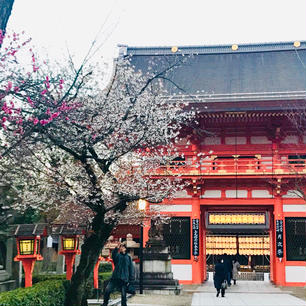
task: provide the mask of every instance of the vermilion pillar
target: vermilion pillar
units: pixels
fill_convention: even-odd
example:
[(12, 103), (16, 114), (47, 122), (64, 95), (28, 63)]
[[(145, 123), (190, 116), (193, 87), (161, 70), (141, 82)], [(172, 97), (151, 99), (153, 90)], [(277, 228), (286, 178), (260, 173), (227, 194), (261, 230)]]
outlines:
[[(284, 218), (283, 212), (282, 199), (280, 195), (276, 195), (274, 202), (274, 226), (273, 239), (272, 243), (274, 244), (273, 250), (274, 249), (273, 259), (274, 261), (274, 282), (276, 285), (280, 285), (284, 286), (285, 284), (285, 268), (284, 257), (277, 257), (276, 251), (277, 253), (277, 251), (275, 247), (276, 245), (276, 224), (277, 220), (282, 220), (284, 225)], [(285, 253), (285, 247), (284, 245), (283, 245), (283, 249)], [(284, 234), (284, 226), (283, 227), (283, 236)], [(283, 239), (283, 243), (284, 243), (284, 237)]]
[(66, 272), (66, 279), (70, 281), (73, 273), (73, 267), (75, 260), (76, 253), (66, 253), (64, 254), (65, 256)]
[[(198, 230), (199, 236), (199, 255), (197, 256), (192, 255), (192, 283), (196, 283), (199, 284), (203, 282), (204, 273), (203, 270), (203, 237), (201, 220), (200, 201), (199, 195), (198, 195), (193, 198), (192, 205), (192, 215), (191, 226), (193, 226), (193, 220), (198, 220), (199, 228), (199, 232)], [(192, 243), (191, 247), (193, 253), (193, 246), (194, 240), (193, 242), (194, 237), (192, 237)], [(193, 229), (192, 231), (192, 236), (193, 234)]]
[(26, 258), (22, 260), (23, 270), (24, 268), (25, 280), (25, 287), (32, 287), (32, 275), (36, 259), (37, 258)]
[(100, 288), (98, 286), (98, 277), (99, 265), (101, 261), (111, 262), (112, 266), (112, 270), (114, 270), (114, 264), (111, 258), (110, 257), (106, 258), (101, 256), (100, 255), (95, 265), (94, 270), (93, 277), (94, 275), (94, 288), (96, 289)]
[(143, 247), (145, 247), (146, 243), (149, 239), (149, 234), (150, 224), (150, 220), (146, 219), (144, 220), (143, 221)]
[(205, 214), (202, 210), (201, 223), (201, 227), (202, 229), (200, 233), (201, 244), (201, 248), (203, 252), (202, 259), (203, 260), (200, 260), (201, 265), (201, 269), (203, 272), (203, 277), (202, 279), (203, 281), (207, 279), (207, 271), (206, 252), (206, 237), (205, 218)]
[(274, 228), (273, 228), (269, 230), (270, 247), (270, 279), (273, 283), (275, 278), (275, 276), (274, 278), (275, 270), (275, 259), (274, 236)]
[(101, 260), (100, 257), (99, 258), (95, 265), (94, 270), (94, 288), (97, 289), (98, 289), (98, 272), (100, 261)]

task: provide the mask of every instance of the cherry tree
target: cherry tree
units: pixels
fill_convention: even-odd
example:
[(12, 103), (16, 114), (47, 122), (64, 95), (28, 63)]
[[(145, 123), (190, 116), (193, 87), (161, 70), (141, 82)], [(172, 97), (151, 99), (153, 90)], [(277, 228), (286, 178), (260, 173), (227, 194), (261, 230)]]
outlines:
[(88, 56), (77, 70), (70, 60), (67, 67), (50, 68), (48, 63), (38, 64), (38, 59), (30, 48), (31, 64), (20, 68), (16, 54), (22, 44), (27, 45), (27, 40), (20, 44), (20, 37), (16, 34), (12, 36), (18, 41), (17, 46), (10, 42), (9, 46), (5, 48), (1, 68), (4, 76), (0, 82), (1, 162), (2, 180), (10, 182), (19, 193), (13, 209), (24, 210), (29, 207), (46, 212), (56, 209), (63, 212), (68, 210), (72, 220), (80, 223), (87, 222), (90, 228), (90, 234), (85, 237), (79, 266), (71, 281), (67, 294), (65, 306), (87, 305), (85, 288), (100, 253), (110, 234), (126, 210), (132, 212), (134, 203), (141, 198), (156, 202), (170, 196), (179, 186), (174, 179), (153, 179), (154, 171), (175, 157), (174, 140), (179, 138), (180, 128), (192, 117), (193, 113), (185, 111), (186, 105), (172, 98), (170, 103), (160, 80), (166, 80), (168, 73), (180, 65), (180, 61), (174, 56), (164, 65), (159, 65), (159, 71), (143, 74), (134, 70), (127, 59), (118, 59), (115, 64), (112, 76), (107, 86), (103, 86), (103, 67), (88, 65)]

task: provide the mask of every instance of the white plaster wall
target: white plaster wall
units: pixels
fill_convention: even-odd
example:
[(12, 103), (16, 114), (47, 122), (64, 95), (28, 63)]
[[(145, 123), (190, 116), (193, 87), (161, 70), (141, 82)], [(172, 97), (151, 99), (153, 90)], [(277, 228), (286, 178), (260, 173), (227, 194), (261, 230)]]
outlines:
[(306, 205), (294, 204), (290, 205), (284, 204), (283, 207), (283, 211), (286, 212), (306, 212)]
[(190, 264), (172, 264), (171, 267), (173, 273), (173, 277), (174, 279), (183, 280), (192, 280), (192, 265)]
[(243, 136), (238, 136), (240, 137), (225, 137), (225, 144), (229, 145), (242, 144), (246, 144), (247, 140), (247, 138)]
[(294, 135), (289, 135), (285, 137), (281, 142), (281, 143), (286, 144), (298, 144), (298, 136)]
[(192, 210), (192, 205), (150, 205), (150, 208), (153, 210), (163, 212), (191, 212)]
[(299, 191), (295, 190), (288, 190), (288, 192), (284, 195), (281, 196), (284, 198), (301, 198), (302, 200), (303, 196)]
[(227, 198), (247, 198), (247, 190), (237, 190), (237, 193), (236, 190), (226, 190), (225, 193)]
[(192, 196), (188, 194), (186, 190), (180, 190), (182, 191), (178, 191), (174, 193), (173, 198), (191, 198)]
[(221, 198), (221, 190), (205, 190), (202, 196), (200, 197), (203, 198)]
[(306, 282), (306, 267), (304, 266), (286, 266), (285, 269), (285, 276), (286, 282)]
[(251, 136), (250, 139), (251, 144), (269, 144), (272, 142), (265, 136)]
[(252, 197), (255, 198), (271, 198), (271, 196), (268, 190), (252, 190)]
[(186, 157), (185, 159), (186, 165), (191, 166), (193, 162), (192, 159), (192, 157)]
[(260, 161), (262, 165), (265, 165), (265, 168), (268, 169), (272, 169), (272, 156), (262, 156)]
[(221, 138), (219, 137), (205, 137), (204, 142), (205, 145), (220, 145), (221, 143)]

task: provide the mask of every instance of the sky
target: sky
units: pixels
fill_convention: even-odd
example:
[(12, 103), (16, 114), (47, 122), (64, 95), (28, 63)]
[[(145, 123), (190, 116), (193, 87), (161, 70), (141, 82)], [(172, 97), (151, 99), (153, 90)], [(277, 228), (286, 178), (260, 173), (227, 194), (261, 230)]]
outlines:
[(97, 55), (106, 58), (116, 57), (118, 51), (117, 44), (125, 44), (131, 46), (168, 46), (229, 44), (271, 42), (306, 40), (306, 0), (182, 0), (79, 0), (15, 0), (8, 27), (17, 32), (25, 31), (32, 38), (34, 43), (38, 48), (42, 48), (52, 57), (58, 57), (67, 52), (67, 50), (77, 58), (82, 58), (87, 52), (93, 40), (97, 39), (97, 46), (101, 46)]

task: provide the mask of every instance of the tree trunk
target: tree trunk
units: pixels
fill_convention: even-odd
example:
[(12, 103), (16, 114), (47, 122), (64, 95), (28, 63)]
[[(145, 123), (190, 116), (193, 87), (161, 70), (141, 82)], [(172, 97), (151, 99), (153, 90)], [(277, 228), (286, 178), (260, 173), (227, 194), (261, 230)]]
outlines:
[[(6, 29), (9, 18), (10, 17), (14, 1), (15, 0), (0, 0), (0, 29), (2, 32), (2, 34), (5, 34)], [(0, 41), (0, 48), (2, 43), (2, 38)]]
[(90, 236), (85, 239), (81, 249), (82, 253), (81, 254), (80, 263), (75, 274), (73, 275), (71, 280), (71, 284), (67, 292), (65, 300), (65, 306), (87, 306), (86, 286), (89, 281), (94, 282), (91, 278), (94, 267), (97, 261), (103, 247), (110, 235), (115, 225), (114, 223), (105, 223), (104, 218), (104, 214), (98, 213), (93, 220), (92, 226), (93, 232)]

